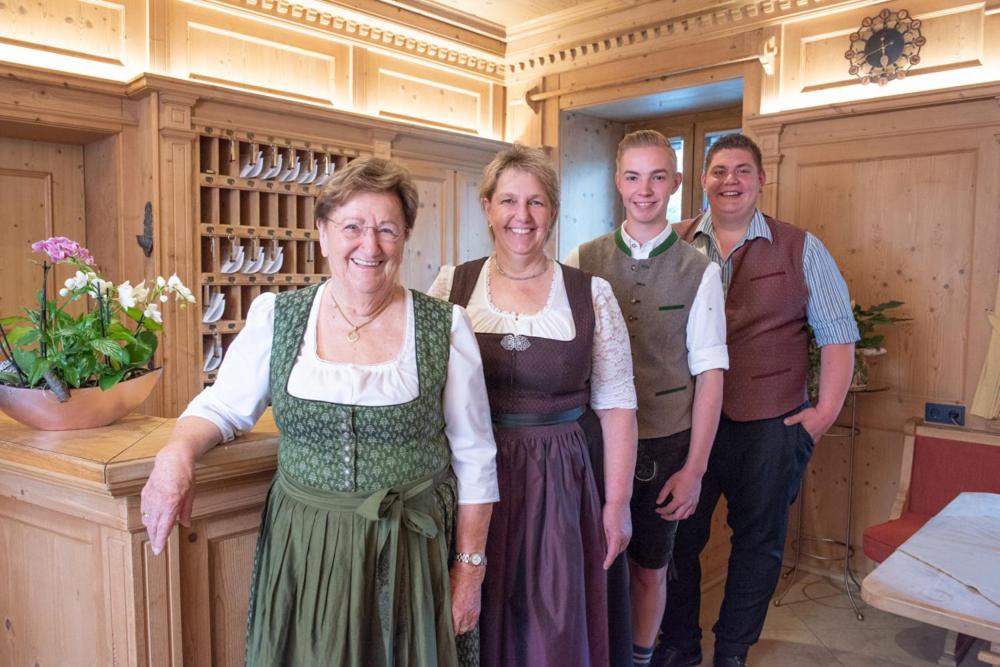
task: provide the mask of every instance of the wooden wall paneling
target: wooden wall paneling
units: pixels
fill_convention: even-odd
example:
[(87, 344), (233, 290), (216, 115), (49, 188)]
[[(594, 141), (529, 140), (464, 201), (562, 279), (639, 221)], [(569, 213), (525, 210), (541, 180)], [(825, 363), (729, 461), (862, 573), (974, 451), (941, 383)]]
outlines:
[(506, 86), (495, 83), (491, 85), (491, 97), (492, 117), (490, 127), (489, 135), (498, 139), (505, 137), (505, 114), (507, 107), (507, 101)]
[[(975, 192), (974, 217), (976, 221), (973, 242), (972, 262), (968, 270), (972, 287), (969, 304), (968, 343), (964, 360), (966, 371), (962, 402), (971, 406), (990, 344), (993, 329), (987, 317), (995, 308), (997, 279), (1000, 274), (1000, 225), (996, 224), (996, 213), (1000, 206), (1000, 182), (989, 175), (1000, 173), (1000, 118), (990, 127), (981, 129), (977, 133), (975, 184), (966, 183), (962, 186)], [(1000, 420), (990, 421), (970, 414), (968, 423), (971, 428), (983, 430), (1000, 430)], [(995, 115), (1000, 111), (1000, 107), (995, 99), (984, 103)]]
[(448, 130), (487, 136), (493, 136), (494, 116), (492, 86), (491, 82), (371, 51), (367, 55), (367, 78), (366, 89), (368, 113), (392, 120), (412, 122)]
[(135, 598), (132, 586), (134, 572), (131, 556), (132, 540), (129, 534), (122, 531), (101, 527), (100, 536), (104, 556), (102, 560), (104, 579), (104, 614), (102, 619), (104, 626), (101, 636), (109, 638), (111, 646), (111, 652), (117, 664), (136, 664), (138, 655), (136, 636), (137, 620)]
[[(56, 235), (66, 236), (86, 245), (88, 241), (85, 224), (84, 167), (83, 151), (79, 145), (53, 143), (0, 137), (0, 201), (4, 202), (0, 219), (6, 232), (5, 241), (0, 249), (0, 314), (4, 316), (20, 314), (23, 306), (37, 307), (36, 294), (41, 285), (41, 268), (34, 265), (31, 260), (41, 263), (44, 256), (31, 252), (30, 243)], [(60, 267), (51, 274), (50, 287), (57, 289), (72, 272), (65, 267)]]
[(561, 188), (561, 208), (558, 221), (558, 256), (563, 259), (574, 247), (613, 230), (623, 217), (621, 202), (614, 181), (617, 146), (627, 131), (627, 125), (578, 113), (564, 112), (560, 121), (559, 160)]
[(169, 37), (170, 73), (176, 76), (294, 99), (302, 102), (326, 104), (348, 109), (352, 106), (351, 47), (347, 44), (309, 31), (295, 30), (281, 23), (264, 23), (244, 15), (208, 5), (196, 5), (185, 2), (170, 2)]
[[(196, 158), (194, 154), (197, 138), (191, 122), (191, 110), (197, 100), (193, 97), (170, 93), (158, 95), (156, 112), (159, 136), (157, 148), (159, 211), (154, 228), (159, 249), (154, 249), (159, 272), (177, 273), (185, 284), (197, 292), (200, 267), (200, 234), (197, 224), (199, 212), (196, 207)], [(199, 327), (202, 304), (182, 308), (176, 301), (172, 300), (164, 306), (164, 315), (169, 324), (161, 335), (159, 356), (170, 377), (160, 385), (158, 414), (178, 415), (201, 387), (201, 368)]]
[(132, 284), (137, 284), (145, 276), (127, 273), (123, 260), (122, 246), (125, 242), (124, 234), (115, 232), (121, 228), (122, 201), (123, 191), (121, 187), (121, 135), (115, 134), (83, 145), (83, 157), (84, 161), (87, 243), (105, 278), (118, 284), (125, 280), (131, 280)]
[(975, 193), (968, 187), (976, 181), (977, 158), (970, 134), (957, 132), (922, 138), (919, 144), (908, 139), (885, 140), (875, 147), (870, 142), (842, 143), (834, 153), (827, 147), (812, 150), (808, 157), (801, 152), (788, 167), (796, 170), (797, 189), (786, 194), (784, 181), (780, 182), (780, 206), (787, 219), (808, 228), (826, 243), (847, 279), (852, 298), (865, 305), (896, 298), (907, 303), (901, 313), (914, 317), (915, 321), (887, 329), (885, 346), (890, 350), (877, 379), (894, 388), (886, 397), (872, 396), (867, 406), (888, 403), (892, 394), (911, 399), (901, 415), (897, 410), (883, 411), (882, 428), (899, 428), (905, 418), (921, 412), (925, 398), (960, 402), (969, 370), (962, 360), (968, 322), (975, 220)]
[(493, 243), (489, 234), (487, 221), (479, 197), (479, 190), (482, 178), (481, 172), (473, 172), (459, 169), (456, 173), (456, 215), (454, 236), (455, 242), (451, 262), (457, 264), (491, 254), (493, 249)]
[(180, 667), (184, 665), (182, 637), (183, 621), (180, 600), (181, 581), (180, 576), (180, 548), (177, 530), (169, 535), (164, 552), (154, 557), (145, 531), (133, 533), (131, 553), (136, 571), (143, 575), (133, 578), (137, 601), (136, 612), (142, 629), (137, 634), (139, 653), (137, 661), (139, 665)]
[(147, 22), (146, 3), (141, 0), (103, 0), (99, 2), (84, 0), (48, 0), (44, 3), (0, 3), (0, 43), (18, 47), (4, 52), (4, 58), (29, 65), (76, 71), (85, 71), (110, 78), (123, 79), (146, 68)]
[(861, 86), (849, 72), (844, 52), (850, 47), (848, 36), (857, 30), (864, 18), (876, 15), (881, 7), (862, 4), (842, 11), (827, 13), (804, 21), (790, 22), (782, 26), (782, 39), (779, 57), (778, 92), (766, 94), (764, 107), (773, 109), (811, 106), (827, 103), (909, 92), (996, 79), (997, 51), (990, 46), (1000, 34), (1000, 24), (983, 3), (965, 3), (952, 0), (916, 0), (906, 4), (905, 9), (922, 21), (921, 31), (927, 42), (920, 52), (920, 63), (906, 72), (906, 79), (893, 81), (884, 89), (876, 85)]
[(541, 129), (539, 113), (540, 105), (529, 104), (528, 95), (534, 92), (541, 92), (541, 79), (522, 83), (509, 85), (506, 89), (505, 122), (502, 137), (509, 142), (518, 142), (528, 145), (536, 146), (541, 144)]
[(418, 190), (420, 202), (415, 226), (406, 244), (403, 263), (400, 274), (401, 282), (407, 287), (423, 291), (429, 288), (442, 265), (453, 261), (450, 248), (455, 220), (455, 180), (454, 171), (433, 164), (408, 162), (407, 164)]
[[(852, 541), (859, 545), (864, 527), (888, 519), (899, 474), (903, 424), (910, 417), (922, 414), (925, 401), (970, 403), (988, 343), (989, 327), (984, 314), (991, 308), (996, 277), (1000, 269), (1000, 233), (994, 219), (1000, 196), (994, 175), (1000, 166), (1000, 107), (990, 98), (891, 110), (872, 104), (875, 111), (838, 118), (824, 111), (781, 115), (769, 121), (752, 120), (750, 125), (779, 176), (775, 184), (778, 216), (807, 228), (822, 239), (839, 264), (855, 300), (865, 305), (895, 298), (907, 304), (898, 312), (914, 320), (883, 329), (888, 354), (874, 360), (871, 383), (890, 387), (886, 392), (858, 397), (859, 434), (856, 445)], [(844, 441), (827, 438), (818, 446), (807, 474), (806, 534), (840, 539), (844, 532), (847, 453)], [(859, 555), (853, 563), (863, 573), (874, 565)], [(985, 428), (984, 420), (967, 414), (970, 428)]]
[[(100, 631), (106, 619), (103, 590), (105, 581), (100, 554), (100, 531), (96, 525), (7, 497), (0, 497), (0, 616), (4, 618), (0, 646), (0, 663), (8, 665), (41, 664), (73, 665), (112, 664), (111, 648)], [(46, 619), (46, 623), (28, 622), (40, 618)], [(53, 636), (60, 637), (60, 642), (51, 641)]]

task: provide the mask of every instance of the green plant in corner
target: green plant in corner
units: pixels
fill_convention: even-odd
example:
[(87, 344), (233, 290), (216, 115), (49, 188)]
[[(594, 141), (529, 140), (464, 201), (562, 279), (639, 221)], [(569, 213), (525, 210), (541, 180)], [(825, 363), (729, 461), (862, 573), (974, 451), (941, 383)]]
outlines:
[[(884, 334), (875, 333), (876, 327), (889, 325), (910, 320), (912, 318), (898, 317), (886, 312), (903, 306), (905, 302), (891, 300), (864, 308), (852, 301), (852, 311), (861, 336), (855, 346), (855, 364), (851, 387), (863, 387), (867, 385), (868, 377), (867, 357), (880, 355), (886, 352), (883, 346)], [(809, 340), (808, 348), (810, 367), (808, 389), (810, 398), (815, 405), (818, 398), (820, 367), (821, 360), (820, 349), (816, 342), (811, 329), (808, 330)]]
[[(68, 399), (67, 388), (99, 387), (106, 390), (123, 380), (141, 375), (149, 370), (158, 344), (157, 333), (163, 330), (161, 306), (172, 294), (181, 306), (195, 302), (192, 293), (174, 273), (168, 280), (158, 276), (148, 287), (144, 281), (134, 286), (128, 280), (117, 286), (99, 276), (91, 253), (78, 243), (64, 237), (54, 237), (32, 244), (32, 251), (47, 255), (42, 264), (42, 288), (37, 294), (38, 308), (24, 308), (24, 315), (0, 318), (0, 383), (15, 387), (35, 388), (45, 384), (62, 400)], [(56, 264), (66, 264), (77, 269), (74, 276), (65, 281), (56, 298), (50, 295), (47, 288), (49, 271)], [(84, 299), (89, 306), (80, 314), (75, 316), (65, 311), (68, 305)]]

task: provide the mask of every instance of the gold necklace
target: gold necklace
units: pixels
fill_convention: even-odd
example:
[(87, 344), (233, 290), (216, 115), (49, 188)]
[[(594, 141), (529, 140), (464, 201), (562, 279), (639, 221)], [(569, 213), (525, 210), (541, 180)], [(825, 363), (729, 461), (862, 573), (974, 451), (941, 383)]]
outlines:
[(372, 322), (392, 303), (393, 295), (394, 290), (390, 290), (386, 299), (369, 315), (367, 320), (359, 324), (354, 324), (346, 315), (334, 296), (332, 286), (329, 290), (331, 300), (334, 306), (340, 315), (351, 328), (346, 335), (348, 342), (355, 343), (359, 340), (360, 336), (358, 331)]
[(545, 262), (541, 270), (533, 274), (526, 276), (513, 276), (507, 273), (500, 264), (497, 256), (493, 255), (493, 262), (496, 267), (499, 274), (510, 280), (521, 281), (533, 279), (538, 277), (546, 273), (549, 267), (549, 258), (545, 257)]

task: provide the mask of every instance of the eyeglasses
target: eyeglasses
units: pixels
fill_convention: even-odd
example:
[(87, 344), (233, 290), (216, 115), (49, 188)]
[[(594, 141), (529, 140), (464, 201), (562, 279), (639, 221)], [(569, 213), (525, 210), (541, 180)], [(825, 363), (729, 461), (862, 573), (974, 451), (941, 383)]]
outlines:
[(363, 225), (356, 223), (337, 223), (327, 218), (324, 219), (333, 225), (344, 238), (350, 240), (356, 240), (361, 238), (367, 230), (373, 230), (378, 241), (388, 243), (393, 243), (399, 240), (403, 236), (403, 232), (397, 225), (390, 223), (382, 223), (378, 225)]

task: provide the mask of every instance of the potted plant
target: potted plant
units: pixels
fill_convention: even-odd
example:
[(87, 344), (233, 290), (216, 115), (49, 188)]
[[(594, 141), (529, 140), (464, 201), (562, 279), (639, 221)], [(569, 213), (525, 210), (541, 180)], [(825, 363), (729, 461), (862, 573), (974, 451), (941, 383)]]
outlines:
[[(42, 254), (42, 286), (37, 295), (37, 308), (23, 308), (24, 314), (0, 319), (0, 408), (11, 417), (34, 428), (53, 430), (94, 427), (109, 424), (135, 408), (147, 398), (162, 371), (152, 366), (162, 324), (160, 305), (173, 296), (183, 306), (194, 301), (194, 296), (176, 275), (134, 285), (129, 281), (116, 285), (100, 276), (90, 251), (66, 237), (54, 237), (32, 244), (32, 251)], [(48, 291), (48, 277), (53, 265), (65, 264), (76, 270), (54, 297)], [(77, 316), (68, 312), (66, 307), (78, 301), (87, 304)]]
[[(876, 327), (907, 321), (912, 318), (897, 317), (886, 312), (902, 306), (904, 302), (891, 300), (864, 308), (852, 301), (852, 311), (861, 337), (855, 345), (855, 363), (851, 386), (852, 389), (861, 389), (868, 385), (869, 375), (868, 358), (884, 354), (886, 350), (883, 346), (884, 334), (875, 333)], [(818, 397), (820, 360), (820, 351), (810, 329), (809, 336), (810, 374), (809, 379), (809, 393), (811, 400), (815, 403)]]

